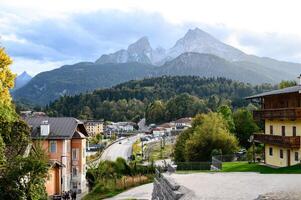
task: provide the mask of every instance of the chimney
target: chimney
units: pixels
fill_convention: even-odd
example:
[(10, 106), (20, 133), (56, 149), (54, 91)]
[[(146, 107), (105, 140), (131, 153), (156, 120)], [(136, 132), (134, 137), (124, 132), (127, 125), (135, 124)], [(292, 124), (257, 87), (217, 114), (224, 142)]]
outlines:
[(48, 136), (50, 132), (50, 126), (48, 122), (48, 120), (45, 120), (44, 122), (43, 120), (40, 126), (40, 132), (41, 136)]
[(301, 74), (297, 77), (299, 80), (299, 85), (301, 85)]

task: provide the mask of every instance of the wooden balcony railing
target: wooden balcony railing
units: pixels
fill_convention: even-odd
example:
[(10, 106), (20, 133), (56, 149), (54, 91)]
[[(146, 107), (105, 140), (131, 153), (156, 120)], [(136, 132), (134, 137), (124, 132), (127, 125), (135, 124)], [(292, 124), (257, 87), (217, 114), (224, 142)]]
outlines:
[(261, 134), (254, 134), (254, 139), (255, 141), (267, 144), (274, 145), (286, 148), (300, 148), (300, 136), (287, 136), (271, 135), (265, 134), (259, 133)]
[(253, 116), (255, 120), (275, 119), (290, 119), (294, 120), (297, 119), (301, 119), (301, 107), (297, 107), (293, 108), (288, 108), (270, 109), (265, 109), (261, 110), (253, 111)]

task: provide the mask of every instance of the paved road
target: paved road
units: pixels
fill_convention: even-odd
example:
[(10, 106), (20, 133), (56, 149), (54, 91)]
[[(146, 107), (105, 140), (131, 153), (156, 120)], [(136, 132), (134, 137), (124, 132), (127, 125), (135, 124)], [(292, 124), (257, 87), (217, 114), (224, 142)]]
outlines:
[(114, 161), (119, 157), (121, 157), (125, 159), (126, 161), (131, 156), (132, 150), (132, 146), (134, 142), (138, 139), (138, 136), (133, 136), (126, 139), (120, 141), (113, 144), (109, 147), (103, 152), (101, 157), (100, 160), (109, 160)]
[(146, 200), (150, 200), (151, 198), (153, 187), (153, 183), (149, 183), (149, 184), (142, 185), (128, 190), (124, 192), (119, 194), (112, 198), (107, 199), (109, 200), (120, 200), (133, 199)]

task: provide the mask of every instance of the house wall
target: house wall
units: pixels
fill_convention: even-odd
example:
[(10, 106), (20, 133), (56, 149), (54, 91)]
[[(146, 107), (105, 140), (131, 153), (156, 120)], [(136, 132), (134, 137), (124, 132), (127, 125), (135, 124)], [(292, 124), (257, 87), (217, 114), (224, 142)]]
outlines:
[(153, 130), (153, 135), (154, 137), (158, 137), (164, 135), (164, 131), (163, 130), (157, 131), (158, 130)]
[[(294, 165), (300, 163), (300, 159), (301, 149), (291, 149), (279, 147), (274, 145), (270, 145), (266, 144), (265, 147), (265, 158), (266, 164), (273, 165), (273, 166), (284, 167), (289, 165), (287, 164)], [(301, 136), (301, 120), (266, 120), (265, 123), (265, 134), (269, 135), (270, 133), (270, 127), (272, 124), (273, 128), (273, 135), (282, 135), (282, 126), (285, 126), (285, 136), (293, 136), (293, 126), (297, 127), (296, 128), (296, 134), (297, 136)], [(273, 150), (273, 154), (272, 157), (269, 153), (269, 150), (270, 146)], [(290, 150), (290, 163), (288, 163), (288, 150)], [(281, 148), (283, 151), (283, 158), (280, 158), (280, 152)], [(298, 160), (295, 160), (295, 152), (298, 152)]]
[[(284, 167), (288, 166), (288, 150), (290, 150), (290, 165), (294, 165), (300, 163), (300, 153), (301, 153), (300, 149), (292, 149), (284, 148), (272, 145), (265, 144), (265, 152), (266, 164), (267, 164), (280, 167)], [(270, 146), (273, 150), (273, 154), (272, 157), (269, 153), (269, 150)], [(281, 148), (283, 151), (283, 158), (280, 158), (280, 152)], [(298, 160), (295, 160), (295, 152), (298, 152)]]
[[(86, 157), (85, 153), (86, 149), (86, 139), (72, 139), (71, 148), (72, 146), (72, 151), (74, 150), (78, 152), (77, 158), (75, 159), (74, 160), (72, 156), (72, 168), (76, 168), (78, 172), (76, 176), (75, 177), (72, 173), (72, 189), (74, 189), (81, 190), (79, 191), (84, 192), (86, 189), (86, 181), (85, 177), (86, 171)], [(76, 184), (76, 188), (75, 188), (75, 184)]]
[[(69, 140), (43, 140), (42, 143), (42, 147), (47, 154), (50, 161), (51, 160), (56, 160), (62, 163), (63, 167), (58, 170), (60, 170), (59, 174), (60, 172), (59, 180), (62, 178), (63, 182), (61, 185), (61, 181), (57, 181), (56, 184), (59, 185), (55, 187), (59, 187), (61, 191), (69, 191), (71, 188), (71, 141)], [(50, 141), (56, 141), (56, 152), (50, 152)], [(51, 187), (50, 184), (49, 187)]]
[(60, 184), (58, 184), (60, 179), (59, 170), (58, 166), (53, 168), (50, 168), (48, 172), (48, 177), (47, 177), (45, 185), (47, 194), (50, 195), (60, 194), (61, 193)]
[(297, 136), (301, 136), (301, 120), (299, 119), (297, 120), (266, 120), (265, 123), (265, 132), (266, 134), (270, 134), (270, 127), (272, 124), (273, 128), (273, 135), (282, 135), (281, 130), (282, 132), (281, 127), (284, 126), (285, 126), (285, 136), (293, 136), (293, 126), (296, 126), (296, 134)]

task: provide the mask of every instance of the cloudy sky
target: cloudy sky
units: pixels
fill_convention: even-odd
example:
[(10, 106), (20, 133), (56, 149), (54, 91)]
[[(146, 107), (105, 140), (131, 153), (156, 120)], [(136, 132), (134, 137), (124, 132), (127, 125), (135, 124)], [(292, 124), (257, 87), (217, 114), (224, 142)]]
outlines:
[(300, 10), (301, 4), (296, 0), (226, 0), (182, 0), (109, 0), (105, 1), (99, 0), (28, 0), (24, 1), (16, 0), (1, 0), (0, 7), (0, 45), (5, 47), (7, 51), (14, 61), (12, 68), (14, 72), (20, 73), (25, 70), (32, 75), (59, 67), (65, 64), (70, 64), (80, 61), (94, 61), (103, 54), (112, 52), (126, 47), (131, 43), (143, 36), (148, 36), (153, 47), (161, 46), (168, 49), (191, 28), (198, 27), (224, 42), (240, 49), (249, 54), (272, 57), (277, 59), (296, 62), (301, 62), (301, 28), (300, 24), (301, 14)]

